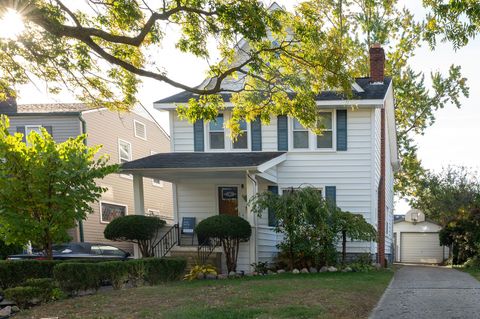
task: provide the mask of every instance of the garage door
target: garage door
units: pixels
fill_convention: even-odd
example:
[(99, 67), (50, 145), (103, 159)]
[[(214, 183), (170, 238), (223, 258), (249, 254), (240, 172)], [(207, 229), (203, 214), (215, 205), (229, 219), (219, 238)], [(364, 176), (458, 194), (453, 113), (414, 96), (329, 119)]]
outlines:
[(401, 233), (401, 252), (400, 256), (402, 262), (421, 263), (441, 263), (443, 260), (443, 247), (439, 245), (439, 238), (438, 233)]

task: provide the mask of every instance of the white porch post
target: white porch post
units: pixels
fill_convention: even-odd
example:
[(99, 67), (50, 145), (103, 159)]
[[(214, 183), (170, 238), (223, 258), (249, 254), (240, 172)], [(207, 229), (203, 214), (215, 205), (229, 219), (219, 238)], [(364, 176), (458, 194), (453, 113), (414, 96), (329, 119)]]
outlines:
[[(137, 175), (133, 175), (133, 184), (134, 206), (134, 214), (141, 215), (145, 215), (144, 197), (143, 176)], [(140, 258), (141, 256), (139, 249), (137, 244), (134, 244), (134, 258)]]
[(143, 177), (139, 175), (133, 175), (133, 180), (134, 202), (134, 209), (135, 209), (134, 213), (138, 215), (143, 215), (145, 214), (144, 201), (144, 192), (143, 181)]
[[(251, 210), (250, 206), (248, 204), (246, 210), (247, 214), (246, 218), (249, 222), (252, 227), (252, 233), (251, 237), (249, 241), (249, 255), (250, 259), (249, 262), (250, 264), (258, 262), (258, 258), (257, 249), (258, 246), (257, 241), (257, 217)], [(246, 178), (246, 191), (247, 203), (253, 196), (257, 194), (258, 190), (258, 182), (255, 175), (251, 174), (247, 171)], [(250, 271), (253, 268), (250, 266)]]

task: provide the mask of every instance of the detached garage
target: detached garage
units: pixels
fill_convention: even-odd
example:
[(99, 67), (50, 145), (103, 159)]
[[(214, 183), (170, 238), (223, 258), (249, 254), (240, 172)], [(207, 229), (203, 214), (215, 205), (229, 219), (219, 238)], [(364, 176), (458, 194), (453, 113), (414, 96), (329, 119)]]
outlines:
[(425, 220), (425, 215), (419, 210), (412, 209), (402, 218), (397, 216), (394, 225), (394, 235), (395, 257), (395, 262), (410, 263), (415, 263), (438, 264), (443, 262), (448, 256), (448, 247), (440, 246), (439, 239), (439, 232), (441, 227), (435, 223)]

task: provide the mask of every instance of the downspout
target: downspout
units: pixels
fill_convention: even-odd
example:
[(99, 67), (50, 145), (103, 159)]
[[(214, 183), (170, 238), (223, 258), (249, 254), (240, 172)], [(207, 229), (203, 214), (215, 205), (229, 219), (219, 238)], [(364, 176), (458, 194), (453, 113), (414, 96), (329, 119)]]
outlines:
[(385, 215), (386, 199), (385, 188), (386, 166), (385, 162), (386, 156), (385, 151), (386, 143), (385, 138), (386, 133), (385, 122), (385, 104), (381, 111), (381, 119), (380, 152), (380, 177), (378, 193), (378, 249), (377, 255), (378, 259), (378, 263), (383, 267), (386, 267), (385, 260)]
[[(253, 214), (254, 232), (255, 237), (254, 254), (254, 258), (255, 262), (258, 262), (257, 254), (258, 236), (257, 222), (257, 218), (256, 214)], [(247, 170), (247, 177), (253, 182), (254, 186), (254, 194), (255, 196), (258, 192), (258, 184), (256, 180), (257, 179), (252, 178), (250, 174), (249, 170)]]
[[(84, 234), (83, 221), (84, 220), (80, 219), (78, 221), (79, 232), (79, 236), (80, 242), (84, 242)], [(87, 125), (85, 120), (83, 119), (82, 114), (81, 112), (79, 115), (79, 119), (81, 123), (81, 135), (86, 134), (87, 129)], [(87, 139), (85, 138), (83, 142), (84, 142), (85, 146), (87, 146)]]

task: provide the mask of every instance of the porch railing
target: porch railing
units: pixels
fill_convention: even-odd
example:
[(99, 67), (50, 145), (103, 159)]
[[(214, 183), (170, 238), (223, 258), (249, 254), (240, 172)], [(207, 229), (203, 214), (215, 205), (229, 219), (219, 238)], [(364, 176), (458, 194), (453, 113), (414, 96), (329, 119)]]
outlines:
[(221, 246), (221, 242), (219, 239), (215, 238), (211, 238), (207, 240), (205, 240), (203, 244), (199, 244), (197, 252), (199, 261), (201, 265), (206, 264), (206, 263), (209, 257), (217, 247)]
[(163, 257), (176, 245), (180, 243), (180, 231), (179, 224), (175, 224), (164, 234), (156, 244), (154, 248), (154, 256), (159, 257)]

